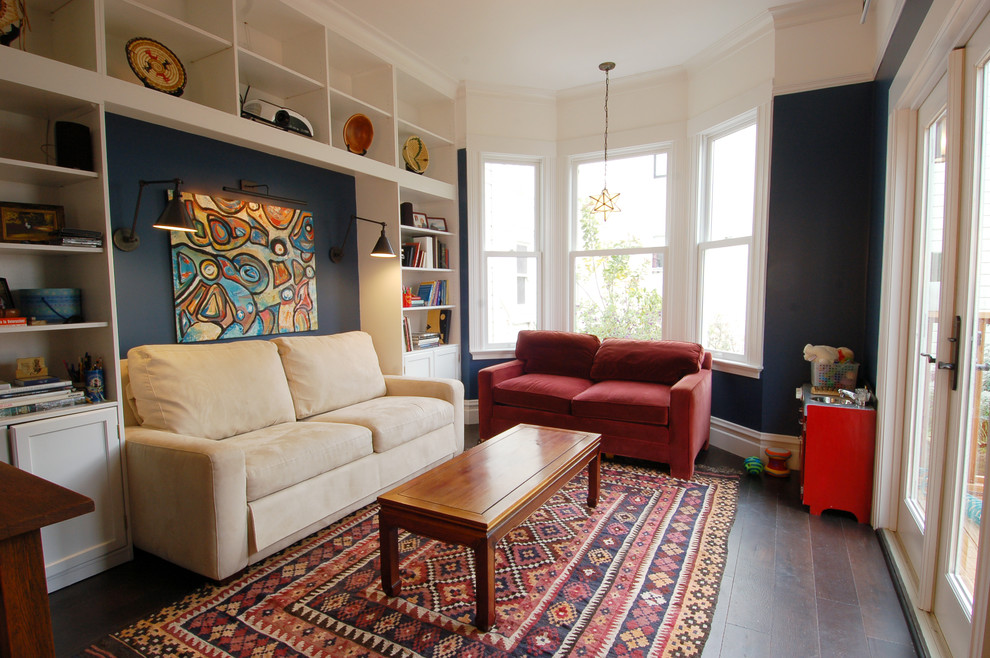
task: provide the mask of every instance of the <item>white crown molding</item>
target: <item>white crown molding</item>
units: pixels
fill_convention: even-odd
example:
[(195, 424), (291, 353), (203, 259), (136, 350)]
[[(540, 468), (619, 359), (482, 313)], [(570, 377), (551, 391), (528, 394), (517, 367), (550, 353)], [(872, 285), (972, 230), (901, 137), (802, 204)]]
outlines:
[(558, 96), (552, 91), (520, 86), (497, 85), (473, 81), (464, 81), (460, 86), (466, 94), (472, 96), (485, 96), (503, 98), (510, 98), (527, 102), (542, 103), (548, 103), (553, 104)]
[(855, 16), (857, 23), (863, 11), (863, 0), (807, 0), (803, 2), (773, 7), (769, 9), (775, 28), (788, 28), (816, 22), (849, 16)]
[(728, 34), (711, 47), (694, 56), (685, 63), (684, 67), (689, 73), (705, 69), (719, 62), (735, 55), (748, 46), (762, 38), (773, 35), (774, 23), (769, 14), (762, 14), (743, 24)]
[(798, 83), (788, 85), (774, 86), (772, 92), (774, 96), (811, 91), (847, 85), (851, 85), (866, 82), (873, 82), (874, 76), (870, 73), (860, 73), (826, 79), (819, 79)]
[[(629, 90), (638, 90), (652, 86), (663, 86), (678, 78), (683, 78), (688, 74), (684, 66), (677, 66), (624, 76), (610, 76), (610, 93), (622, 93)], [(558, 100), (569, 101), (589, 96), (601, 96), (604, 89), (604, 75), (602, 81), (558, 91), (554, 94)]]

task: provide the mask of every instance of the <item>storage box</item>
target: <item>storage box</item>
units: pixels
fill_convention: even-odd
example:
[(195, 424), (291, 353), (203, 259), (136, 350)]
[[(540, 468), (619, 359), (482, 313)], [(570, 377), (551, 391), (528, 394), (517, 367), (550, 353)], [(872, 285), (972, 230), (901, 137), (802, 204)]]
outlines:
[(836, 393), (840, 389), (855, 389), (858, 379), (858, 372), (859, 364), (854, 362), (842, 363), (821, 364), (812, 362), (811, 367), (811, 377), (812, 389), (814, 393)]
[(52, 324), (62, 324), (70, 321), (77, 322), (81, 320), (81, 289), (69, 288), (42, 288), (40, 289), (23, 289), (18, 291), (20, 302), (19, 310), (23, 316)]

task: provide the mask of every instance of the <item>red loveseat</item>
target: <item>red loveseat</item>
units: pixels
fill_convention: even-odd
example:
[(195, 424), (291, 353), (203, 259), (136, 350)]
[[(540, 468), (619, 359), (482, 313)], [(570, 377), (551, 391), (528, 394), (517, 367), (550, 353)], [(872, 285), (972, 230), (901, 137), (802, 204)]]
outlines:
[(596, 336), (569, 332), (520, 330), (514, 360), (479, 370), (479, 435), (483, 441), (521, 422), (602, 433), (602, 452), (669, 464), (672, 476), (685, 480), (693, 477), (695, 457), (708, 446), (710, 429), (712, 358), (700, 345), (688, 342), (611, 339), (600, 341)]

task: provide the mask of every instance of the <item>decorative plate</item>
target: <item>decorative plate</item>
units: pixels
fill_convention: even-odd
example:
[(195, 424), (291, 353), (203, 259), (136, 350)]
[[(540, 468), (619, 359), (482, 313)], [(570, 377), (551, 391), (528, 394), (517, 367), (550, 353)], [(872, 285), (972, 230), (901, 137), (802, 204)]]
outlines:
[(186, 82), (186, 72), (181, 62), (173, 52), (161, 43), (150, 38), (138, 37), (128, 41), (125, 47), (129, 65), (137, 77), (148, 87), (175, 96), (181, 96)]
[(402, 151), (402, 156), (408, 170), (418, 174), (423, 174), (429, 166), (429, 154), (427, 149), (421, 138), (417, 136), (410, 136), (405, 142)]
[(354, 153), (364, 156), (373, 140), (374, 132), (372, 123), (366, 115), (360, 113), (356, 113), (349, 117), (344, 126), (343, 131), (343, 138), (348, 151)]

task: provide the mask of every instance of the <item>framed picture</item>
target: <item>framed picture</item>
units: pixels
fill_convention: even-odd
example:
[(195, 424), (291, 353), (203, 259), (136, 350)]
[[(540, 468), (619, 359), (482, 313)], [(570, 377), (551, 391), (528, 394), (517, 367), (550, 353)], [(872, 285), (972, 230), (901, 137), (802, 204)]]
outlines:
[(427, 217), (428, 228), (435, 230), (447, 232), (447, 227), (445, 218), (437, 217)]
[(6, 311), (14, 308), (13, 299), (6, 278), (0, 278), (0, 317), (4, 316)]
[(9, 242), (47, 242), (58, 236), (58, 231), (64, 226), (64, 211), (62, 206), (25, 204), (0, 202), (0, 223), (2, 223), (2, 240)]
[(413, 222), (413, 226), (417, 228), (428, 228), (427, 217), (425, 213), (417, 212), (412, 213)]

